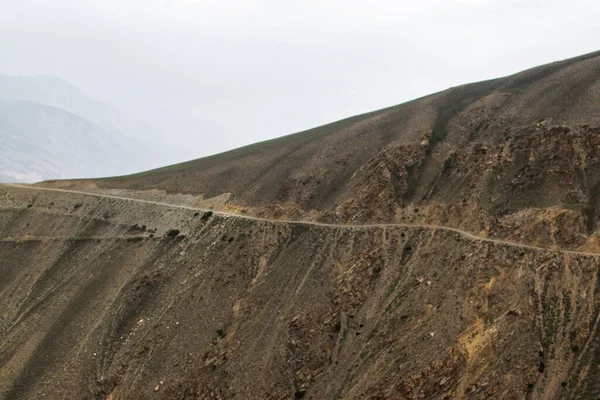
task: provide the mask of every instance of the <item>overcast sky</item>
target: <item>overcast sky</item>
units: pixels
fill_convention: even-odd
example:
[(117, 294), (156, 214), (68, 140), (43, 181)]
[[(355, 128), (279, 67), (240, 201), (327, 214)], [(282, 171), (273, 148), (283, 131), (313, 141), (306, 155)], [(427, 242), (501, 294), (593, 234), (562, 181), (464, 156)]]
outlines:
[(543, 1), (483, 0), (433, 0), (389, 1), (327, 0), (316, 1), (184, 0), (0, 0), (0, 72), (12, 75), (54, 75), (67, 80), (91, 96), (106, 101), (150, 119), (162, 109), (190, 119), (193, 133), (173, 129), (172, 136), (194, 148), (197, 157), (298, 131), (360, 113), (389, 106), (456, 85), (510, 74), (534, 66), (600, 49), (600, 4), (597, 0)]

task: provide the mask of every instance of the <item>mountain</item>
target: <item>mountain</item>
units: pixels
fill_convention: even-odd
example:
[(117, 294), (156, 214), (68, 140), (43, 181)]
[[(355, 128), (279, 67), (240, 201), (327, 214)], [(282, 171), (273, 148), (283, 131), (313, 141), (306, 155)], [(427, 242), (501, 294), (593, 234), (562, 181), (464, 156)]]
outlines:
[(0, 399), (65, 398), (118, 399), (568, 399), (596, 398), (600, 392), (600, 274), (597, 219), (600, 181), (600, 52), (527, 70), (508, 77), (457, 87), (400, 105), (210, 157), (132, 175), (108, 178), (49, 181), (30, 186), (0, 186)]
[(99, 187), (115, 189), (161, 189), (171, 193), (201, 194), (206, 198), (230, 194), (228, 205), (261, 216), (303, 218), (342, 223), (358, 223), (382, 221), (439, 223), (497, 237), (512, 237), (519, 226), (527, 226), (518, 233), (525, 242), (576, 248), (591, 238), (595, 242), (599, 211), (600, 175), (599, 148), (600, 58), (598, 52), (540, 67), (507, 77), (458, 87), (393, 107), (340, 121), (318, 128), (209, 157), (129, 176), (94, 181)]
[(163, 157), (147, 149), (144, 144), (125, 136), (119, 132), (106, 129), (61, 109), (28, 101), (15, 101), (13, 102), (0, 102), (0, 130), (1, 134), (0, 152), (3, 156), (0, 162), (3, 179), (10, 182), (19, 181), (35, 181), (71, 177), (93, 177), (118, 174), (126, 170), (132, 171), (144, 166), (151, 166)]
[(37, 181), (54, 177), (66, 177), (67, 170), (78, 176), (98, 176), (104, 174), (116, 174), (124, 169), (130, 169), (124, 161), (129, 155), (124, 146), (114, 139), (114, 134), (75, 115), (53, 107), (25, 101), (0, 103), (0, 119), (3, 129), (5, 144), (1, 150), (6, 156), (2, 169), (14, 179), (33, 174), (32, 178)]
[(148, 123), (125, 114), (114, 106), (91, 98), (69, 83), (59, 78), (52, 76), (14, 76), (0, 75), (0, 99), (11, 101), (23, 100), (56, 107), (87, 120), (94, 124), (109, 130), (125, 132), (129, 136), (135, 139), (150, 141), (162, 141), (161, 135)]
[(0, 153), (2, 157), (0, 164), (0, 181), (15, 182), (32, 182), (49, 179), (92, 177), (117, 175), (158, 166), (170, 161), (184, 159), (186, 152), (166, 145), (162, 137), (150, 125), (127, 116), (114, 107), (90, 98), (68, 83), (53, 77), (9, 77), (0, 75)]
[(26, 135), (13, 126), (7, 121), (2, 118), (0, 118), (0, 149), (0, 182), (31, 182), (40, 181), (55, 176), (61, 177), (59, 164), (60, 160), (36, 143), (35, 140), (27, 140)]

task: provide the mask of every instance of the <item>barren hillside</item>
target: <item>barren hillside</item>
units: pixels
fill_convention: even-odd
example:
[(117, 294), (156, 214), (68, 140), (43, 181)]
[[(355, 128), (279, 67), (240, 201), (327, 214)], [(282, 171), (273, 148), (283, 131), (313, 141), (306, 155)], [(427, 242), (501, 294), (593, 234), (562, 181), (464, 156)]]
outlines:
[(326, 227), (300, 223), (258, 221), (160, 205), (76, 194), (12, 188), (2, 190), (1, 233), (0, 340), (1, 392), (5, 398), (273, 398), (353, 399), (450, 398), (581, 398), (597, 393), (600, 355), (597, 326), (599, 315), (598, 256), (528, 248), (473, 239), (450, 230), (415, 227)]
[[(343, 223), (384, 221), (403, 222), (417, 221), (457, 227), (492, 237), (509, 238), (536, 244), (574, 249), (581, 246), (596, 247), (600, 188), (600, 52), (539, 67), (504, 78), (462, 86), (383, 110), (351, 118), (311, 130), (186, 163), (124, 177), (87, 181), (102, 190), (162, 190), (169, 194), (201, 195), (203, 199), (226, 197), (225, 209), (244, 209), (249, 213), (277, 218), (310, 219)], [(79, 187), (79, 182), (60, 182), (59, 186)]]
[(93, 399), (566, 399), (597, 398), (600, 394), (600, 297), (598, 217), (600, 188), (600, 52), (491, 81), (462, 86), (401, 105), (200, 160), (130, 176), (90, 180), (46, 182), (34, 187), (0, 186), (0, 369), (0, 399), (74, 398)]

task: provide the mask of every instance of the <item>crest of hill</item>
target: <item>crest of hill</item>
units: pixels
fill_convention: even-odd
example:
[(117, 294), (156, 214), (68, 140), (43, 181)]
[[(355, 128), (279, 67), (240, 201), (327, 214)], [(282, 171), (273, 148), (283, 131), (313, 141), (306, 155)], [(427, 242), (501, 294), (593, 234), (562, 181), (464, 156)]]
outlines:
[[(509, 218), (521, 212), (519, 218), (544, 219), (556, 223), (557, 214), (542, 216), (539, 211), (557, 208), (568, 213), (568, 220), (577, 227), (576, 236), (594, 233), (600, 188), (600, 138), (600, 114), (597, 106), (600, 101), (600, 51), (575, 58), (538, 67), (506, 77), (457, 87), (389, 108), (353, 117), (306, 131), (241, 148), (221, 154), (138, 174), (93, 181), (101, 188), (136, 190), (161, 189), (171, 193), (200, 194), (208, 198), (231, 192), (230, 203), (263, 215), (281, 216), (275, 210), (285, 209), (288, 215), (315, 215), (321, 220), (344, 222), (401, 221), (407, 208), (421, 207), (421, 216), (430, 221), (462, 226), (471, 230), (499, 231), (516, 222)], [(571, 239), (574, 244), (584, 239)]]

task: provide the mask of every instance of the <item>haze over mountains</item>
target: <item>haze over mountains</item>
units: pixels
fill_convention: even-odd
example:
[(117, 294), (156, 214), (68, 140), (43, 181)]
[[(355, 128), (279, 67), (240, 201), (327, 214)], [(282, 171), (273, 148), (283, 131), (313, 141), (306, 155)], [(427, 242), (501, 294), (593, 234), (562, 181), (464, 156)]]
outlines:
[(0, 74), (0, 181), (11, 182), (33, 182), (47, 179), (110, 176), (134, 172), (190, 158), (191, 152), (170, 146), (165, 135), (148, 123), (130, 116), (111, 105), (92, 99), (73, 86), (58, 78), (49, 76), (27, 77), (11, 77)]

